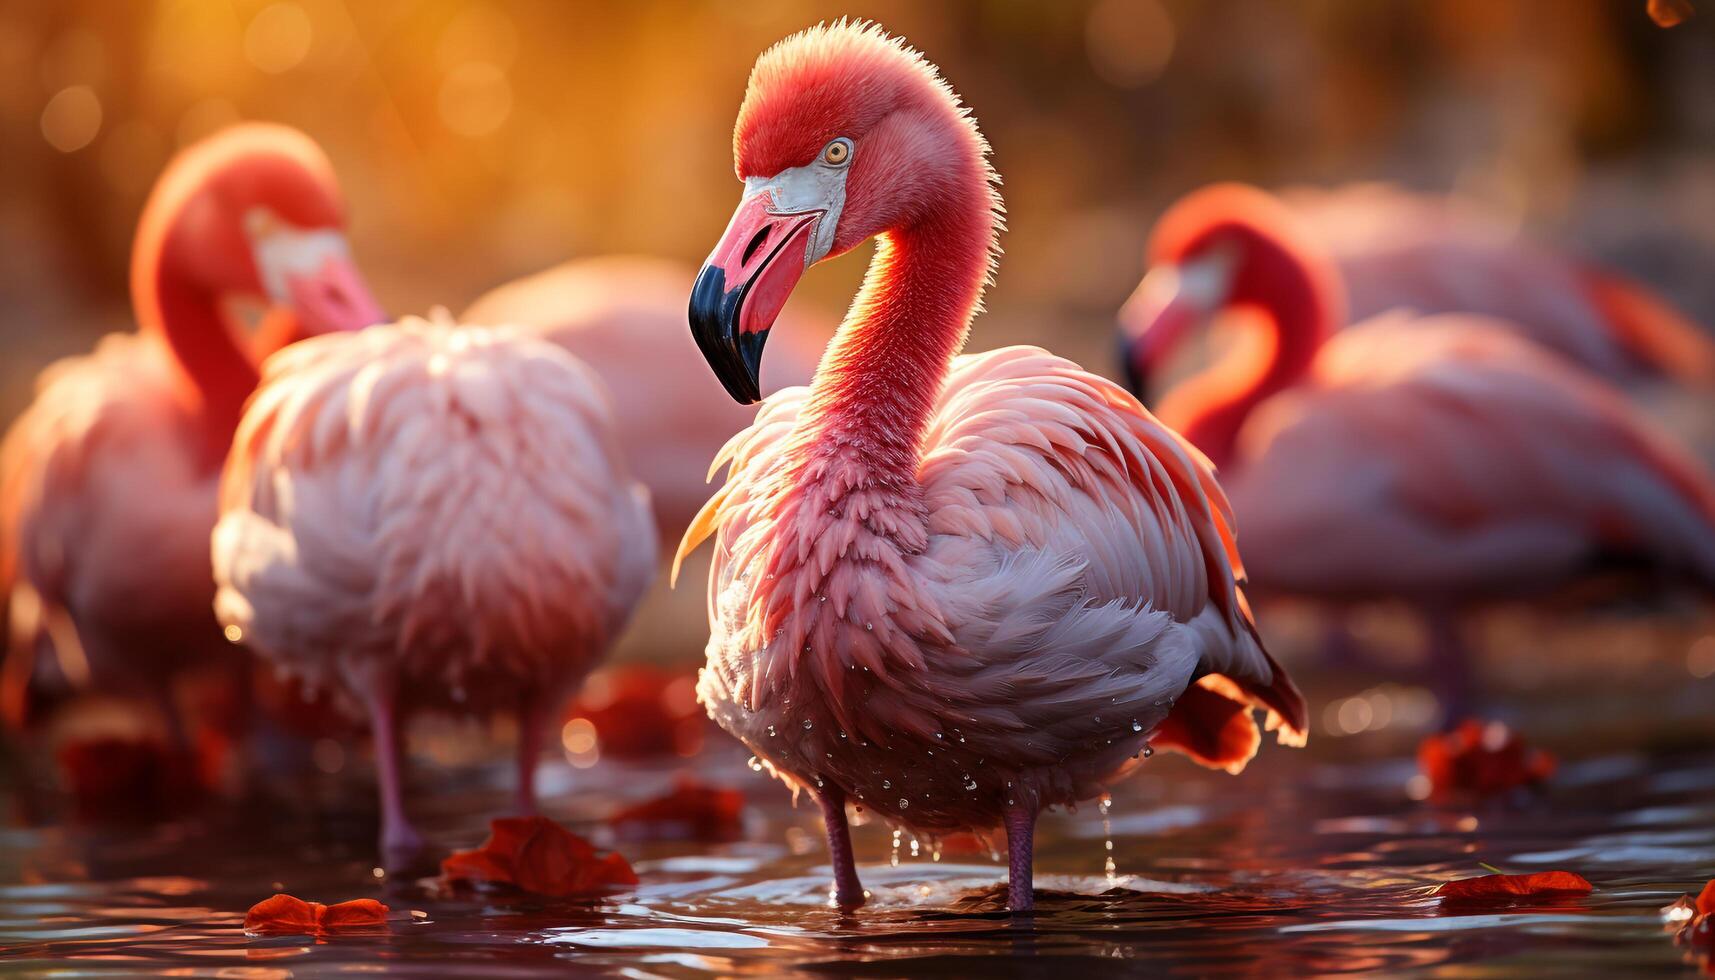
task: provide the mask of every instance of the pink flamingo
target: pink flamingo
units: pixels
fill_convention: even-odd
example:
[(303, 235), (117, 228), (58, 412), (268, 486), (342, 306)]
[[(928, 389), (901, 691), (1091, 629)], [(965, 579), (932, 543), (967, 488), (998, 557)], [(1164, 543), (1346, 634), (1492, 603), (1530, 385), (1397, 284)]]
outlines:
[(690, 324), (712, 367), (737, 401), (757, 402), (759, 357), (775, 316), (807, 266), (880, 236), (866, 282), (808, 386), (774, 394), (715, 461), (730, 466), (726, 481), (686, 534), (680, 557), (711, 535), (717, 537), (708, 593), (711, 636), (698, 694), (710, 714), (783, 780), (820, 801), (841, 906), (863, 903), (844, 810), (849, 799), (927, 834), (1005, 826), (1009, 847), (1008, 906), (1030, 909), (1034, 823), (1041, 808), (1092, 798), (1132, 769), (1150, 741), (1238, 772), (1261, 741), (1250, 708), (1264, 708), (1284, 740), (1303, 741), (1304, 702), (1259, 643), (1238, 586), (1240, 570), (1225, 498), (1200, 457), (1117, 386), (1039, 348), (1016, 347), (957, 358), (995, 260), (1001, 208), (983, 137), (934, 66), (877, 27), (840, 23), (795, 34), (762, 55), (753, 70), (735, 131), (735, 157), (746, 193), (693, 290)]
[[(1480, 313), (1611, 380), (1623, 383), (1658, 380), (1702, 386), (1715, 385), (1715, 340), (1645, 288), (1590, 265), (1538, 247), (1475, 208), (1452, 199), (1412, 193), (1384, 185), (1362, 184), (1329, 191), (1298, 190), (1275, 195), (1242, 184), (1215, 184), (1194, 192), (1175, 204), (1158, 225), (1157, 244), (1199, 238), (1228, 223), (1249, 223), (1261, 246), (1285, 249), (1313, 267), (1333, 267), (1352, 323), (1400, 308), (1424, 315), (1448, 312)], [(1252, 222), (1250, 216), (1265, 210), (1268, 222)]]
[[(259, 359), (301, 336), (362, 326), (382, 317), (355, 268), (344, 235), (344, 208), (331, 166), (313, 140), (284, 126), (249, 124), (231, 128), (180, 153), (157, 182), (144, 211), (133, 250), (131, 288), (139, 332), (109, 335), (90, 354), (63, 360), (42, 372), (35, 401), (13, 425), (0, 448), (0, 586), (10, 603), (12, 641), (6, 668), (5, 709), (17, 720), (40, 643), (48, 638), (67, 679), (111, 689), (145, 691), (160, 700), (176, 739), (183, 739), (169, 684), (179, 666), (216, 657), (230, 659), (210, 611), (213, 595), (206, 541), (214, 523), (218, 470), (245, 400), (256, 384)], [(231, 302), (249, 299), (273, 306), (254, 332), (232, 313)]]
[(657, 549), (646, 490), (627, 477), (605, 389), (589, 370), (557, 347), (516, 328), (488, 328), (411, 320), (300, 343), (267, 361), (262, 384), (240, 423), (223, 479), (213, 550), (219, 620), (253, 650), (310, 687), (351, 694), (368, 711), (377, 761), (384, 859), (393, 865), (408, 862), (423, 846), (403, 807), (400, 725), (413, 709), (519, 713), (519, 806), (534, 810), (534, 773), (545, 718), (598, 662), (652, 576)]
[[(685, 327), (685, 298), (694, 277), (693, 271), (666, 260), (627, 256), (575, 260), (504, 285), (480, 297), (461, 317), (465, 322), (515, 324), (533, 328), (592, 368), (607, 384), (615, 402), (615, 421), (630, 472), (649, 488), (661, 538), (675, 541), (712, 493), (702, 470), (731, 434), (753, 421), (754, 411), (738, 405), (710, 403), (720, 386), (710, 378)], [(813, 355), (791, 347), (770, 360), (774, 387), (807, 383), (814, 369)]]
[(1158, 411), (1221, 467), (1245, 536), (1247, 564), (1258, 589), (1335, 600), (1404, 596), (1425, 610), (1432, 654), (1449, 697), (1448, 720), (1457, 721), (1467, 674), (1454, 613), (1475, 601), (1563, 587), (1613, 558), (1642, 562), (1715, 584), (1715, 490), (1699, 467), (1607, 383), (1496, 320), (1472, 314), (1386, 314), (1345, 330), (1338, 270), (1303, 239), (1297, 219), (1269, 196), (1225, 187), (1226, 218), (1209, 223), (1206, 200), (1190, 199), (1164, 216), (1151, 243), (1152, 268), (1124, 312), (1131, 365), (1144, 378), (1204, 320), (1219, 313), (1233, 320), (1238, 338), (1226, 357), (1167, 393)]

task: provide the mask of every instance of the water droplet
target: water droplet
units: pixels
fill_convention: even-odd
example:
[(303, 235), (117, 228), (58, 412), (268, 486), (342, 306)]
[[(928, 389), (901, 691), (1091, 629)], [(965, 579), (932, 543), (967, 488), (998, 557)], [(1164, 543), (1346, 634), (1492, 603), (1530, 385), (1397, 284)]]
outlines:
[(748, 765), (750, 769), (757, 772), (761, 772), (763, 770), (763, 766), (757, 756), (753, 755), (748, 759)]
[(944, 739), (944, 734), (940, 732), (935, 732), (933, 736), (935, 739), (940, 740)]
[(1093, 722), (1098, 725), (1101, 724), (1102, 720), (1100, 716), (1094, 716)]
[(1098, 806), (1102, 821), (1104, 840), (1104, 846), (1106, 854), (1104, 865), (1107, 882), (1111, 887), (1116, 881), (1116, 866), (1113, 855), (1114, 847), (1112, 837), (1110, 813), (1112, 804), (1111, 796), (1105, 793), (1100, 797)]
[(898, 805), (899, 809), (904, 810), (909, 808), (910, 803), (908, 799), (902, 797), (898, 801)]
[(976, 782), (968, 776), (966, 776), (964, 787), (967, 791), (975, 791), (978, 787)]
[(826, 602), (828, 597), (824, 594), (817, 594), (817, 602)]
[(815, 783), (818, 788), (824, 788), (824, 781), (818, 774), (815, 778)]
[(866, 622), (865, 627), (866, 631), (873, 631), (874, 627), (872, 622)]
[(913, 837), (910, 843), (910, 850), (911, 856), (914, 860), (920, 856), (920, 841), (915, 837)]
[(777, 733), (775, 728), (772, 724), (767, 727), (767, 733), (769, 737), (776, 737)]
[(882, 787), (885, 789), (892, 789), (892, 784), (890, 780), (885, 780), (885, 778), (882, 782)]
[(1147, 759), (1151, 757), (1156, 753), (1152, 746), (1146, 745), (1142, 751), (1143, 757)]
[(813, 729), (813, 721), (810, 719), (805, 719), (802, 723), (802, 728), (807, 731)]
[(1139, 733), (1143, 731), (1143, 726), (1134, 718), (1131, 723), (1131, 728), (1134, 733)]
[(838, 733), (838, 738), (841, 740), (847, 740), (848, 736), (846, 732), (842, 731)]

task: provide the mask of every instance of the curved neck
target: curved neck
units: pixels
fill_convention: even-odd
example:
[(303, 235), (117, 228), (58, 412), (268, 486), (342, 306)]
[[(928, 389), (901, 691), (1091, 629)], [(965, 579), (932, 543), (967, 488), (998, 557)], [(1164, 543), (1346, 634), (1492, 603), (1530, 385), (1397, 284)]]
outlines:
[(1227, 309), (1240, 314), (1243, 330), (1236, 344), (1221, 360), (1183, 384), (1163, 405), (1162, 415), (1220, 467), (1231, 463), (1239, 431), (1252, 411), (1266, 399), (1298, 382), (1312, 365), (1321, 346), (1333, 328), (1335, 303), (1329, 286), (1311, 262), (1278, 245), (1271, 243), (1253, 248), (1238, 275)]
[(962, 348), (989, 272), (996, 218), (987, 181), (965, 189), (964, 200), (949, 203), (933, 220), (883, 234), (856, 300), (821, 360), (799, 426), (811, 447), (840, 456), (868, 477), (888, 486), (914, 490), (923, 434), (955, 354)]
[(217, 468), (224, 457), (246, 401), (259, 381), (258, 370), (250, 355), (243, 349), (213, 293), (178, 273), (170, 261), (157, 254), (153, 261), (140, 258), (135, 281), (135, 307), (140, 331), (164, 341), (180, 373), (179, 391), (187, 408), (198, 418), (206, 437), (204, 463)]

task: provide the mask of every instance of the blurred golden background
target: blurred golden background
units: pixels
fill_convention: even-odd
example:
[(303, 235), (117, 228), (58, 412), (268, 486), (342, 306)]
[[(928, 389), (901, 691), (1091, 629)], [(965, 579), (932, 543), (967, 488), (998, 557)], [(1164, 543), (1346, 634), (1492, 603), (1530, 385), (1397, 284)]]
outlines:
[[(577, 2), (478, 0), (25, 0), (0, 9), (0, 419), (14, 415), (41, 365), (129, 322), (125, 279), (128, 245), (144, 195), (172, 151), (234, 119), (271, 119), (303, 128), (330, 152), (350, 197), (358, 255), (391, 311), (462, 306), (486, 288), (570, 257), (620, 251), (699, 260), (716, 239), (738, 194), (730, 162), (730, 126), (755, 52), (794, 29), (849, 13), (877, 19), (927, 52), (974, 108), (992, 144), (1010, 215), (1007, 253), (977, 345), (1034, 339), (1108, 370), (1110, 315), (1140, 274), (1140, 251), (1151, 220), (1171, 197), (1214, 178), (1269, 184), (1383, 179), (1471, 193), (1574, 249), (1617, 263), (1706, 321), (1715, 320), (1715, 282), (1700, 272), (1715, 255), (1715, 19), (1663, 30), (1650, 23), (1641, 0), (1385, 0), (1142, 0), (871, 2), (857, 8), (804, 0)], [(807, 281), (798, 302), (838, 312), (868, 258), (854, 254)]]

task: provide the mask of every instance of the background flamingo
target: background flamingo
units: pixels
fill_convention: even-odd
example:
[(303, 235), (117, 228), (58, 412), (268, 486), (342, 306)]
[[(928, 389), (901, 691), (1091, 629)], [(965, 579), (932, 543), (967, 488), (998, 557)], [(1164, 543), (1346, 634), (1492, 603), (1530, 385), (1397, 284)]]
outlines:
[[(466, 322), (515, 324), (534, 328), (593, 369), (605, 382), (614, 399), (615, 421), (630, 472), (648, 487), (662, 540), (676, 539), (712, 493), (705, 473), (708, 462), (732, 434), (754, 419), (753, 409), (719, 400), (719, 385), (710, 377), (685, 326), (685, 302), (694, 272), (674, 262), (642, 257), (614, 256), (571, 261), (494, 289), (474, 302), (461, 318)], [(814, 355), (798, 346), (786, 345), (770, 363), (770, 389), (807, 383), (814, 370)]]
[(1272, 199), (1256, 193), (1249, 208), (1209, 227), (1176, 209), (1163, 217), (1151, 247), (1155, 264), (1127, 311), (1131, 365), (1144, 376), (1200, 323), (1218, 313), (1232, 318), (1238, 338), (1226, 357), (1167, 393), (1158, 410), (1222, 468), (1245, 537), (1248, 565), (1258, 589), (1337, 600), (1400, 596), (1412, 599), (1428, 616), (1433, 657), (1456, 721), (1467, 691), (1454, 614), (1472, 600), (1553, 590), (1616, 560), (1646, 564), (1704, 585), (1715, 585), (1715, 489), (1694, 463), (1614, 388), (1501, 322), (1474, 315), (1384, 315), (1335, 334), (1342, 319), (1338, 271), (1301, 243), (1295, 219)]
[[(183, 740), (169, 687), (177, 667), (226, 653), (210, 610), (213, 593), (206, 543), (214, 521), (217, 472), (245, 399), (256, 383), (258, 360), (299, 337), (372, 323), (382, 316), (356, 271), (343, 235), (344, 207), (330, 164), (312, 140), (286, 127), (253, 124), (235, 127), (181, 152), (160, 178), (143, 213), (133, 249), (131, 286), (138, 331), (106, 336), (91, 354), (63, 360), (42, 372), (35, 401), (10, 429), (0, 450), (0, 585), (9, 600), (12, 633), (3, 695), (8, 716), (17, 721), (40, 647), (50, 646), (67, 681), (149, 693), (162, 704), (174, 736)], [(272, 307), (255, 325), (236, 315), (235, 302)]]
[(1117, 387), (1043, 350), (1022, 347), (957, 358), (994, 261), (1000, 206), (982, 135), (932, 65), (878, 28), (841, 23), (788, 37), (755, 64), (734, 135), (745, 196), (692, 293), (691, 327), (716, 373), (739, 402), (757, 401), (760, 353), (776, 315), (807, 266), (880, 235), (876, 258), (812, 385), (775, 394), (721, 455), (729, 477), (686, 535), (681, 554), (712, 534), (718, 537), (708, 593), (711, 636), (698, 694), (712, 715), (790, 785), (811, 790), (823, 807), (840, 905), (863, 902), (845, 819), (852, 798), (892, 821), (931, 833), (1005, 825), (1010, 849), (1009, 907), (1030, 909), (1033, 829), (1040, 808), (1090, 798), (1131, 769), (1151, 738), (1237, 772), (1260, 742), (1249, 707), (1265, 707), (1284, 738), (1302, 737), (1305, 709), (1297, 691), (1261, 648), (1235, 583), (1238, 565), (1225, 501), (1207, 466)]
[(335, 688), (361, 701), (372, 724), (381, 796), (383, 854), (391, 864), (406, 861), (422, 846), (402, 807), (400, 724), (411, 710), (519, 713), (519, 805), (533, 810), (535, 766), (544, 719), (600, 659), (651, 576), (657, 549), (645, 490), (626, 474), (605, 390), (591, 372), (557, 347), (517, 330), (409, 320), (300, 344), (268, 361), (262, 386), (243, 419), (227, 464), (213, 544), (218, 617), (255, 651), (314, 688)]
[(1462, 312), (1482, 314), (1614, 381), (1660, 380), (1705, 385), (1715, 383), (1715, 340), (1645, 288), (1622, 277), (1532, 243), (1497, 218), (1460, 199), (1412, 193), (1389, 185), (1361, 184), (1330, 190), (1296, 189), (1277, 196), (1242, 184), (1215, 184), (1187, 195), (1162, 218), (1155, 241), (1181, 241), (1213, 234), (1224, 225), (1249, 222), (1253, 213), (1266, 209), (1270, 222), (1251, 229), (1268, 237), (1267, 246), (1288, 250), (1310, 266), (1334, 266), (1351, 323), (1400, 308), (1423, 314)]

